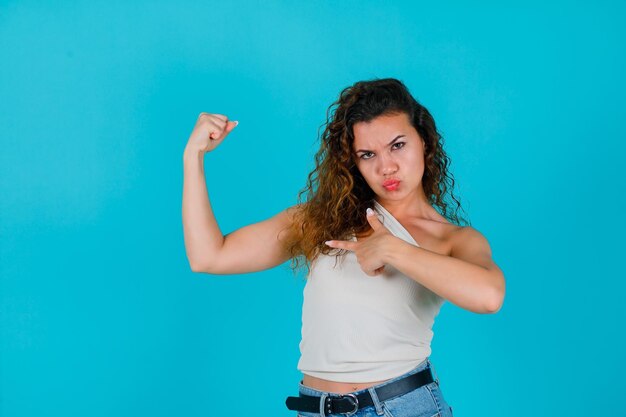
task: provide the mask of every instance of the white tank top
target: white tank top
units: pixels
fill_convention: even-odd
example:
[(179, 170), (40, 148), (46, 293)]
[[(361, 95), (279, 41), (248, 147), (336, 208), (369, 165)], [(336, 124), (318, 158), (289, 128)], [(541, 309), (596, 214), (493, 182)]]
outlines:
[[(302, 326), (302, 337), (299, 347), (301, 355), (297, 367), (301, 372), (315, 377), (338, 382), (370, 382), (391, 379), (411, 370), (431, 355), (430, 343), (433, 337), (432, 326), (444, 299), (391, 266), (387, 264), (383, 273), (376, 276), (368, 276), (361, 269), (353, 251), (347, 251), (344, 260), (338, 259), (335, 267), (335, 256), (320, 254), (312, 265), (303, 291)], [(382, 223), (394, 235), (415, 246), (419, 246), (404, 227), (376, 200), (373, 207)]]

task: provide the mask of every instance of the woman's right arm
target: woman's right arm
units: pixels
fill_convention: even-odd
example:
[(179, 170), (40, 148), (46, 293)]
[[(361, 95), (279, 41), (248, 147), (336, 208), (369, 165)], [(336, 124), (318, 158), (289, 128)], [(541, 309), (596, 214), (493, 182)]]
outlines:
[(236, 125), (224, 116), (202, 113), (199, 117), (183, 154), (184, 174), (182, 213), (185, 247), (190, 266), (193, 271), (214, 274), (232, 274), (259, 271), (279, 265), (290, 258), (285, 247), (295, 207), (291, 207), (266, 220), (243, 227), (223, 237), (211, 207), (206, 186), (204, 170), (204, 154), (213, 150)]

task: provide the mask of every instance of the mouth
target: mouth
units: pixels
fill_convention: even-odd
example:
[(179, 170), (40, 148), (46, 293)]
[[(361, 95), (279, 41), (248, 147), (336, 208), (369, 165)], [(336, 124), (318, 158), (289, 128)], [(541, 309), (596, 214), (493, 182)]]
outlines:
[(389, 191), (397, 189), (401, 181), (393, 179), (388, 179), (390, 180), (385, 180), (382, 185), (385, 189), (389, 190)]

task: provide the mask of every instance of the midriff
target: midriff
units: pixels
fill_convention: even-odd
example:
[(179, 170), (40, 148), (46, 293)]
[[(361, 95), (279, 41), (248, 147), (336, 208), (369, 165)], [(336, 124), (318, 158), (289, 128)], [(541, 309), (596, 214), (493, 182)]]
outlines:
[(312, 388), (317, 390), (335, 393), (344, 394), (364, 389), (381, 383), (387, 381), (387, 380), (378, 381), (362, 383), (351, 383), (331, 381), (315, 377), (303, 373), (304, 376), (301, 382), (304, 386)]

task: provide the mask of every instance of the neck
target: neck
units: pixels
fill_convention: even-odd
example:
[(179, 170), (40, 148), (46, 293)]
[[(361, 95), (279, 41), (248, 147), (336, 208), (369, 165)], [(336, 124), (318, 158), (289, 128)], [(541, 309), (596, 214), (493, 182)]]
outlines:
[(400, 199), (390, 199), (378, 197), (375, 199), (397, 219), (418, 218), (432, 219), (434, 215), (434, 209), (428, 201), (424, 192), (421, 183), (420, 186), (414, 191)]

